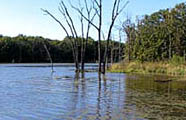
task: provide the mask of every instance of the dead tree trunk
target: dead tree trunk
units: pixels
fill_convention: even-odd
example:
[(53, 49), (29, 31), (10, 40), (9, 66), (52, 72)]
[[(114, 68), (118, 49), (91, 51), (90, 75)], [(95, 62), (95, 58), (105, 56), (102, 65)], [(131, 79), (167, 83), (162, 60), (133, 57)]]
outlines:
[(53, 61), (49, 51), (45, 43), (43, 41), (43, 45), (46, 51), (51, 64), (51, 72), (53, 73), (54, 72), (53, 65)]
[(113, 64), (113, 50), (114, 52), (113, 47), (113, 43), (111, 43), (111, 51), (110, 55), (111, 53), (110, 57), (111, 65)]
[[(82, 31), (81, 42), (81, 72), (84, 72), (84, 56), (85, 44), (84, 33), (84, 29), (83, 18), (81, 15), (81, 27)], [(82, 9), (81, 10), (82, 12)]]
[[(81, 56), (81, 71), (84, 72), (85, 60), (85, 55), (88, 42), (89, 36), (89, 32), (91, 27), (90, 23), (91, 25), (90, 21), (91, 23), (94, 19), (96, 15), (96, 13), (91, 16), (92, 8), (93, 7), (88, 7), (88, 5), (87, 0), (84, 0), (86, 10), (87, 14), (87, 17), (89, 21), (87, 21), (87, 27), (86, 34), (86, 38), (84, 38), (84, 31), (83, 27), (84, 29), (83, 18), (85, 18), (81, 15), (81, 23), (82, 27), (81, 25), (82, 29), (82, 41)], [(78, 11), (82, 13), (81, 14), (83, 14), (83, 8), (79, 9)], [(73, 5), (73, 9), (74, 7), (77, 11), (77, 8), (76, 9)]]
[(108, 51), (109, 43), (112, 31), (112, 29), (116, 20), (119, 15), (124, 9), (128, 3), (128, 0), (120, 10), (120, 6), (121, 0), (115, 0), (114, 3), (112, 10), (112, 16), (111, 23), (109, 29), (108, 36), (107, 37), (106, 50), (104, 55), (103, 64), (103, 69), (102, 73), (105, 74), (106, 70), (106, 60), (108, 56)]
[(99, 0), (99, 3), (98, 0), (94, 0), (94, 1), (93, 5), (95, 3), (97, 5), (97, 9), (95, 6), (94, 8), (97, 14), (99, 19), (99, 23), (98, 27), (96, 27), (98, 31), (98, 55), (99, 69), (99, 73), (103, 72), (102, 71), (102, 60), (101, 55), (102, 57), (101, 52), (102, 47), (101, 43), (101, 39), (102, 25), (102, 11), (103, 13), (102, 6), (103, 8), (102, 4), (102, 0)]

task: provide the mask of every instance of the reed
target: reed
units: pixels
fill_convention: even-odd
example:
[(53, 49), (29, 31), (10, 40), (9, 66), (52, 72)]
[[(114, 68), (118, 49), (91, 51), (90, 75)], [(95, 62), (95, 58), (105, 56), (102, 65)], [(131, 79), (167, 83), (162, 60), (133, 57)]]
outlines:
[(115, 72), (130, 73), (134, 73), (151, 74), (158, 74), (175, 75), (181, 75), (185, 76), (186, 74), (186, 65), (185, 63), (181, 63), (170, 61), (154, 62), (142, 62), (136, 61), (130, 62), (126, 62), (122, 61), (124, 62), (117, 63), (111, 66), (108, 71), (111, 72)]

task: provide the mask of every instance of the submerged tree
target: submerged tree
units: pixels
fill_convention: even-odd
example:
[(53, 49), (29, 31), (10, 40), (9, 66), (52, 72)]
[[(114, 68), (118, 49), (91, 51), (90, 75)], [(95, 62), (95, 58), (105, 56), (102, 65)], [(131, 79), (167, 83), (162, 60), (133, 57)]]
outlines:
[(84, 18), (81, 14), (80, 22), (81, 20), (81, 31), (82, 33), (81, 40), (82, 38), (81, 43), (81, 71), (84, 72), (85, 56), (87, 45), (89, 37), (89, 34), (91, 26), (91, 21), (92, 23), (96, 15), (96, 13), (95, 11), (92, 15), (93, 6), (89, 6), (87, 0), (84, 0), (84, 5), (85, 7), (82, 6), (80, 0), (79, 1), (79, 8), (76, 7), (71, 4), (71, 7), (78, 11), (78, 12), (82, 14), (84, 11), (85, 8), (86, 12), (87, 20), (86, 25), (87, 23), (86, 34), (84, 29), (85, 25), (84, 22)]
[(42, 9), (43, 13), (44, 12), (56, 21), (62, 28), (65, 32), (67, 36), (70, 41), (74, 59), (75, 64), (76, 68), (76, 71), (79, 72), (79, 53), (77, 40), (78, 38), (77, 32), (75, 27), (74, 22), (64, 2), (62, 0), (59, 5), (59, 10), (63, 16), (70, 30), (70, 33), (64, 25), (63, 22), (59, 21), (54, 15), (47, 10)]
[[(65, 31), (68, 38), (71, 43), (71, 47), (73, 52), (74, 60), (76, 67), (76, 71), (80, 72), (79, 63), (79, 55), (80, 57), (81, 59), (81, 69), (82, 73), (84, 71), (85, 57), (86, 50), (87, 44), (89, 37), (89, 33), (91, 25), (90, 25), (93, 21), (96, 14), (91, 14), (93, 7), (88, 7), (88, 5), (87, 0), (84, 0), (85, 8), (86, 9), (88, 22), (87, 23), (87, 28), (86, 32), (85, 34), (84, 27), (84, 23), (82, 15), (80, 19), (81, 27), (81, 44), (78, 44), (78, 41), (79, 37), (76, 29), (76, 25), (75, 25), (71, 15), (68, 10), (64, 2), (62, 0), (60, 3), (59, 10), (62, 15), (63, 15), (64, 19), (65, 20), (67, 25), (70, 30), (70, 33), (68, 30), (63, 23), (64, 22), (59, 21), (54, 15), (47, 10), (42, 9), (42, 10), (55, 20), (62, 28)], [(78, 10), (81, 12), (83, 12), (84, 7), (81, 6), (80, 1), (79, 2), (79, 6)], [(80, 56), (79, 54), (79, 45), (81, 48), (81, 54)], [(86, 36), (84, 39), (84, 33)], [(71, 6), (74, 8), (76, 8), (72, 6), (74, 5)]]
[[(116, 20), (120, 14), (124, 9), (128, 3), (128, 1), (124, 4), (121, 3), (124, 1), (120, 0), (114, 0), (112, 9), (111, 18), (111, 22), (108, 29), (108, 32), (106, 40), (107, 41), (106, 43), (105, 52), (103, 56), (103, 58), (101, 58), (102, 54), (101, 53), (101, 46), (102, 48), (101, 42), (101, 38), (103, 37), (101, 37), (103, 30), (102, 32), (103, 18), (103, 1), (101, 0), (93, 0), (92, 2), (94, 10), (96, 11), (96, 15), (98, 16), (98, 20), (97, 22), (93, 22), (89, 20), (87, 16), (83, 14), (83, 12), (79, 9), (75, 7), (73, 7), (74, 9), (78, 11), (83, 18), (89, 22), (90, 22), (90, 23), (98, 32), (98, 54), (99, 68), (99, 72), (103, 72), (101, 73), (105, 74), (106, 65), (106, 61), (108, 57), (108, 54), (109, 42), (111, 38), (111, 36), (112, 30)], [(103, 66), (100, 65), (103, 63)], [(98, 23), (98, 25), (95, 24)]]

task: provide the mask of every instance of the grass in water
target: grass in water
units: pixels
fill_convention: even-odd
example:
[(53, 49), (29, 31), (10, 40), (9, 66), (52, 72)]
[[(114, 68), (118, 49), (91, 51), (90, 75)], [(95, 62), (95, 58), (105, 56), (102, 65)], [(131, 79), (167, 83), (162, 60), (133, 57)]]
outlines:
[(115, 64), (110, 67), (109, 72), (116, 72), (133, 73), (152, 74), (162, 74), (178, 76), (177, 75), (185, 76), (186, 74), (186, 64), (183, 58), (181, 57), (174, 56), (171, 60), (167, 61), (155, 62), (141, 62), (137, 61), (127, 62), (123, 61)]

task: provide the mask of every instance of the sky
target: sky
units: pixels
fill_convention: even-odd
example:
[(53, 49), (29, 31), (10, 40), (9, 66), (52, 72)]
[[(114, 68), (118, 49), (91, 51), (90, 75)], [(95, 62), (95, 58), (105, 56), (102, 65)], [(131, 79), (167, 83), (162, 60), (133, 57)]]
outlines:
[[(4, 35), (5, 36), (16, 36), (19, 34), (23, 34), (29, 36), (42, 36), (46, 38), (62, 40), (66, 35), (62, 28), (52, 19), (41, 11), (41, 8), (49, 10), (52, 13), (59, 19), (64, 23), (64, 20), (62, 16), (58, 10), (58, 8), (60, 0), (0, 0), (0, 34)], [(161, 9), (171, 8), (175, 6), (175, 5), (179, 3), (186, 2), (183, 0), (129, 0), (129, 3), (122, 14), (119, 18), (119, 22), (125, 20), (126, 16), (130, 16), (133, 20), (137, 16), (141, 16), (147, 14), (149, 14), (148, 15)], [(110, 14), (113, 0), (103, 0), (104, 7), (103, 22), (103, 28), (106, 32), (110, 21)], [(80, 34), (80, 27), (78, 14), (76, 11), (70, 10), (70, 12), (72, 16), (75, 21), (75, 24), (77, 28), (78, 33)], [(92, 36), (95, 40), (97, 35), (95, 29), (91, 28), (91, 31), (90, 36)], [(78, 5), (74, 3), (78, 0), (71, 0), (73, 4)], [(67, 5), (69, 9), (71, 7)], [(117, 21), (116, 25), (119, 23)], [(68, 1), (70, 0), (65, 0)]]

